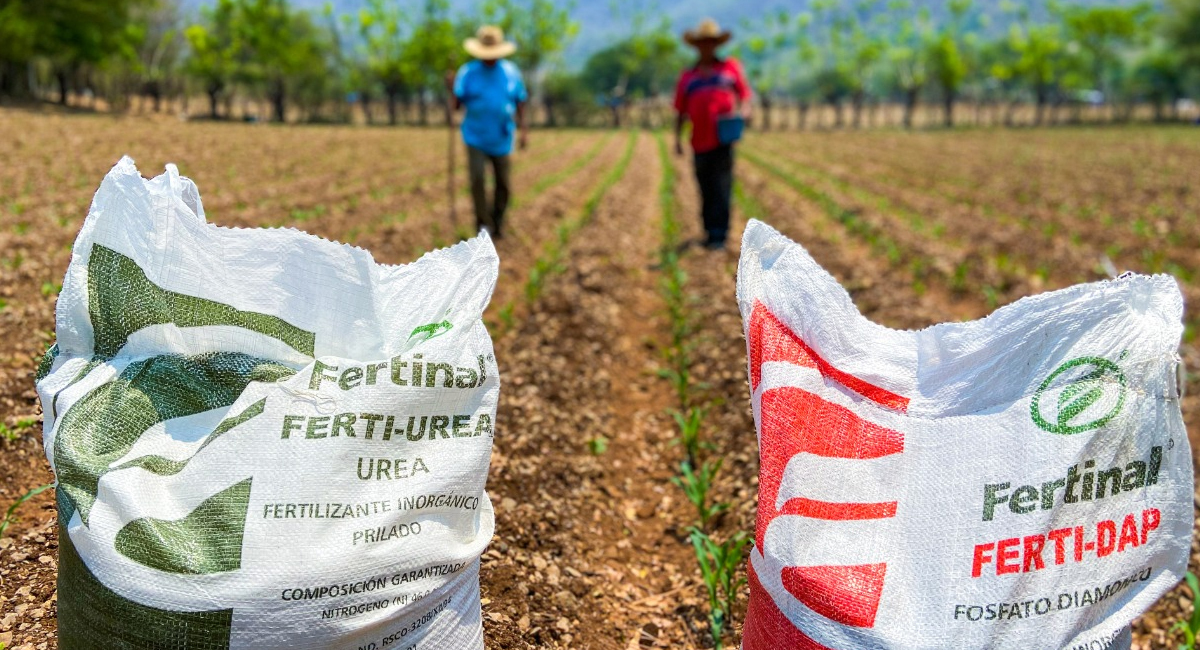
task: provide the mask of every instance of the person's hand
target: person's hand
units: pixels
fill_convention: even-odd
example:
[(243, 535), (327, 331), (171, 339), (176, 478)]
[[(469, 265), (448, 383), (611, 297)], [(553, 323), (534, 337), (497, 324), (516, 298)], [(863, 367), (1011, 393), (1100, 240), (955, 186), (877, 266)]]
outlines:
[(676, 139), (675, 144), (675, 152), (677, 156), (684, 156), (684, 149), (681, 141)]
[(518, 145), (519, 149), (523, 151), (528, 148), (528, 133), (525, 129), (519, 132), (518, 139)]

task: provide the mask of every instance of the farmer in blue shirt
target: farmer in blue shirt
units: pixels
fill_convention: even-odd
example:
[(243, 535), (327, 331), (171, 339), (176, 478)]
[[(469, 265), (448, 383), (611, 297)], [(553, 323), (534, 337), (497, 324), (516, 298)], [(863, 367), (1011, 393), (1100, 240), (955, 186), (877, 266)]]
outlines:
[[(510, 154), (512, 150), (514, 133), (519, 126), (519, 145), (522, 150), (527, 146), (527, 131), (525, 119), (526, 88), (519, 69), (505, 58), (516, 50), (515, 44), (505, 41), (503, 31), (495, 26), (483, 26), (478, 29), (476, 36), (465, 41), (464, 48), (475, 60), (464, 64), (453, 78), (447, 77), (447, 84), (454, 97), (454, 109), (465, 107), (466, 113), (461, 129), (468, 152), (470, 184), (478, 230), (486, 228), (496, 240), (502, 237), (502, 223), (510, 192)], [(490, 207), (487, 198), (485, 172), (489, 161), (494, 171), (495, 189)]]

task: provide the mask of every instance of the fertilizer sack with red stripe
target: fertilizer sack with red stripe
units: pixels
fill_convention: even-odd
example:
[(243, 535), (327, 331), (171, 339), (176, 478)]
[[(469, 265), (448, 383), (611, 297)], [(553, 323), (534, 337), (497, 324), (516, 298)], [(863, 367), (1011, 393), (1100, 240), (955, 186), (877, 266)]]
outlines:
[(1109, 648), (1118, 634), (1184, 576), (1193, 520), (1192, 459), (1180, 409), (1181, 293), (1171, 277), (1130, 275), (1022, 299), (978, 321), (937, 325), (920, 331), (895, 331), (869, 321), (858, 312), (847, 292), (798, 245), (758, 221), (748, 224), (737, 281), (748, 346), (750, 380), (761, 462), (755, 542), (749, 562), (750, 597), (743, 650), (974, 649)]
[(56, 473), (59, 523), (58, 634), (62, 650), (98, 649), (483, 650), (478, 562), (494, 531), (494, 513), (485, 490), (500, 381), (482, 317), (499, 273), (496, 252), (486, 234), (400, 266), (378, 265), (367, 251), (289, 229), (230, 229), (207, 223), (196, 186), (173, 167), (153, 180), (143, 179), (131, 160), (125, 158), (103, 179), (78, 238), (57, 304), (57, 342), (39, 367), (38, 386), (45, 418), (44, 449)]

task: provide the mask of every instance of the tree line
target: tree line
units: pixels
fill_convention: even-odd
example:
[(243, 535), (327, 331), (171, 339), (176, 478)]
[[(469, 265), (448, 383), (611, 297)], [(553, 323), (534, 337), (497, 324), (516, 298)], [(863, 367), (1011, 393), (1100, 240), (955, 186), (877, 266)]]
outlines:
[[(274, 121), (351, 121), (356, 110), (369, 121), (429, 123), (431, 112), (445, 110), (443, 75), (466, 60), (460, 44), (481, 23), (498, 23), (519, 46), (515, 61), (525, 72), (545, 120), (552, 125), (586, 123), (606, 113), (616, 125), (632, 110), (661, 110), (690, 54), (671, 25), (633, 5), (620, 22), (631, 26), (628, 35), (572, 66), (562, 54), (578, 30), (569, 7), (550, 0), (485, 0), (475, 16), (454, 15), (449, 0), (367, 0), (360, 11), (347, 15), (299, 10), (284, 0), (217, 0), (186, 17), (175, 0), (0, 0), (0, 98), (76, 103), (101, 98), (111, 110), (125, 110), (136, 97), (158, 110), (194, 96), (206, 98), (204, 112), (213, 119), (234, 116), (237, 103), (264, 104)], [(776, 11), (736, 26), (737, 37), (729, 51), (743, 61), (766, 120), (779, 105), (795, 107), (802, 128), (814, 106), (833, 113), (835, 126), (863, 126), (864, 116), (880, 105), (900, 106), (902, 124), (912, 126), (918, 105), (937, 105), (945, 125), (955, 124), (955, 108), (965, 102), (990, 109), (1003, 123), (1013, 123), (1020, 107), (1032, 107), (1034, 123), (1045, 123), (1050, 109), (1095, 106), (1113, 120), (1129, 119), (1138, 105), (1152, 105), (1157, 118), (1168, 120), (1184, 98), (1200, 94), (1200, 0), (1162, 0), (1162, 4), (1084, 5), (947, 0), (929, 9), (908, 0), (813, 0), (805, 12)]]
[(1056, 2), (1025, 4), (947, 0), (936, 14), (907, 0), (870, 0), (855, 3), (813, 0), (809, 12), (795, 15), (779, 12), (750, 27), (751, 37), (738, 47), (768, 111), (774, 98), (793, 98), (803, 114), (810, 106), (825, 104), (834, 111), (837, 126), (862, 124), (864, 108), (881, 101), (902, 105), (904, 126), (911, 126), (918, 101), (940, 104), (944, 124), (953, 125), (955, 106), (963, 101), (1000, 110), (1003, 123), (1012, 124), (1017, 107), (1033, 106), (1033, 123), (1045, 123), (1050, 107), (1069, 106), (1076, 114), (1088, 104), (1105, 109), (1110, 120), (1129, 119), (1137, 104), (1151, 104), (1158, 119), (1166, 118), (1186, 97), (1200, 93), (1200, 0), (1165, 0), (1163, 4), (1083, 5)]

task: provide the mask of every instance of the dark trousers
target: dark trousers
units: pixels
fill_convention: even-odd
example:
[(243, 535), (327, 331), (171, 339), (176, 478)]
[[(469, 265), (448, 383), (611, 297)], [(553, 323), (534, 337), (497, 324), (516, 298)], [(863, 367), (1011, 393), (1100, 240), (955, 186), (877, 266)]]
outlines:
[[(477, 229), (487, 228), (494, 237), (500, 237), (503, 218), (509, 202), (511, 161), (510, 156), (493, 156), (473, 147), (468, 147), (469, 177)], [(486, 188), (486, 166), (490, 161), (494, 174), (494, 195), (489, 206)]]
[(702, 219), (709, 243), (724, 243), (729, 229), (732, 196), (734, 155), (732, 145), (722, 145), (716, 149), (695, 154), (694, 158), (695, 170), (702, 201)]

